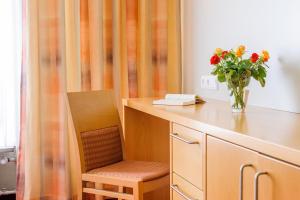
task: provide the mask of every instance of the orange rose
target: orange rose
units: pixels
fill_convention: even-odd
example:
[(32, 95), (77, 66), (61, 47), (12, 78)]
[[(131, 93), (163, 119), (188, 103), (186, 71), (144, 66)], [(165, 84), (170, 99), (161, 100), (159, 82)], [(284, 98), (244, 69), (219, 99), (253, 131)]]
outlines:
[(264, 62), (267, 62), (269, 60), (270, 56), (268, 51), (264, 50), (263, 49), (261, 56), (262, 57)]
[(215, 53), (215, 54), (220, 56), (222, 54), (223, 50), (220, 48), (216, 48)]
[(236, 55), (237, 57), (241, 57), (245, 52), (245, 48), (246, 49), (244, 45), (240, 45), (237, 49), (236, 51)]

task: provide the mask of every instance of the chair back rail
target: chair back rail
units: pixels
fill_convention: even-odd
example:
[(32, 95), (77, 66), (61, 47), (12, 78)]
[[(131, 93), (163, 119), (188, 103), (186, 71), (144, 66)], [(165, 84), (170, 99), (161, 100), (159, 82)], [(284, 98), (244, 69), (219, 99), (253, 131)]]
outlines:
[(67, 93), (69, 112), (71, 116), (75, 131), (80, 156), (81, 168), (83, 173), (92, 169), (101, 167), (121, 161), (123, 158), (121, 133), (122, 131), (118, 111), (116, 107), (113, 92), (109, 90), (100, 90), (102, 91), (79, 92), (73, 92)]

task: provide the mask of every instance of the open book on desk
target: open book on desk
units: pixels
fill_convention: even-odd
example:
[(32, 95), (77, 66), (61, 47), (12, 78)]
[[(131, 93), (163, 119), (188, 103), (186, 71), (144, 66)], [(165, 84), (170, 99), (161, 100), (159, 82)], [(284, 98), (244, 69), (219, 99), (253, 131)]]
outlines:
[(169, 105), (178, 106), (189, 105), (193, 105), (199, 103), (204, 102), (198, 95), (192, 94), (167, 94), (164, 99), (153, 100), (153, 105)]

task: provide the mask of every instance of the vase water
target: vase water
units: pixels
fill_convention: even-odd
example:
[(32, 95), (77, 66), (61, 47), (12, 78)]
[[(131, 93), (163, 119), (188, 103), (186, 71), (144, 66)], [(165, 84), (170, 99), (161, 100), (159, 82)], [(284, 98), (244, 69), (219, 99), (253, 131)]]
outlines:
[(243, 113), (245, 111), (247, 104), (249, 94), (249, 90), (247, 89), (242, 89), (241, 92), (236, 93), (232, 91), (230, 91), (230, 101), (233, 114), (234, 113)]

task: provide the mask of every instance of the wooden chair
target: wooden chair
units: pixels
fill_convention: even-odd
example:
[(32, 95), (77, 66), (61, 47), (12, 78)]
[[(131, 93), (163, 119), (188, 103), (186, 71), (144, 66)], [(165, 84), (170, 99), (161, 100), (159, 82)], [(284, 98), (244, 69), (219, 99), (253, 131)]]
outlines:
[(111, 91), (94, 91), (90, 92), (83, 92), (67, 93), (69, 107), (75, 130), (79, 150), (82, 174), (82, 192), (96, 195), (97, 199), (102, 199), (106, 197), (133, 200), (143, 200), (143, 194), (160, 188), (169, 184), (169, 167), (167, 164), (158, 162), (138, 161), (123, 160), (122, 141), (122, 134), (118, 111), (114, 103), (114, 99)]

